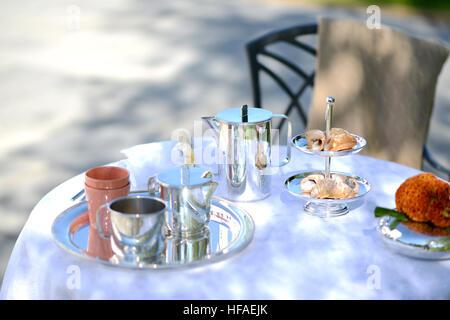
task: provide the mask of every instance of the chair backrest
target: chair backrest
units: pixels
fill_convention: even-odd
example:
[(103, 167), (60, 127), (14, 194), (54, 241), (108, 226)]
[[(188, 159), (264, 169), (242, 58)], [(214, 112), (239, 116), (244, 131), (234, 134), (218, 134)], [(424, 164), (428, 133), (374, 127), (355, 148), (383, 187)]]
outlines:
[[(254, 108), (262, 108), (262, 96), (260, 78), (261, 71), (266, 74), (278, 84), (282, 91), (288, 96), (289, 100), (286, 110), (283, 114), (290, 115), (293, 110), (297, 110), (301, 121), (304, 127), (307, 121), (307, 107), (302, 106), (301, 98), (308, 87), (312, 87), (314, 83), (314, 72), (310, 73), (306, 72), (302, 67), (284, 57), (269, 49), (268, 46), (280, 43), (288, 44), (312, 56), (316, 56), (316, 49), (311, 45), (300, 40), (301, 36), (317, 34), (317, 24), (311, 24), (287, 28), (266, 34), (246, 44), (247, 59), (249, 64)], [(301, 85), (298, 90), (293, 90), (277, 72), (261, 60), (261, 57), (272, 59), (288, 68), (299, 77), (303, 80)], [(283, 119), (279, 125), (279, 130), (284, 125)]]
[(308, 117), (307, 129), (325, 129), (324, 116), (327, 96), (334, 96), (336, 100), (333, 116), (333, 126), (343, 128), (365, 137), (368, 142), (362, 153), (380, 159), (392, 161), (418, 169), (422, 167), (422, 153), (427, 137), (438, 76), (449, 53), (448, 48), (434, 41), (416, 38), (384, 26), (379, 29), (368, 29), (365, 23), (350, 19), (339, 19), (320, 18), (318, 28), (318, 53), (316, 61), (316, 76), (313, 98)]
[[(344, 25), (329, 26), (331, 19), (321, 18), (318, 24), (300, 25), (271, 32), (247, 43), (246, 48), (250, 71), (254, 107), (262, 107), (262, 97), (260, 76), (263, 71), (277, 83), (290, 99), (285, 114), (289, 115), (295, 108), (298, 112), (301, 124), (307, 129), (324, 128), (324, 120), (325, 97), (333, 94), (337, 99), (337, 109), (335, 108), (333, 126), (340, 126), (368, 138), (368, 144), (363, 153), (374, 157), (396, 162), (420, 169), (424, 159), (435, 169), (446, 174), (450, 179), (450, 170), (437, 163), (425, 145), (432, 110), (437, 78), (449, 52), (448, 48), (432, 41), (413, 38), (383, 26), (384, 31), (374, 30), (370, 31), (366, 26), (354, 20), (340, 20)], [(317, 72), (306, 73), (303, 68), (268, 50), (267, 46), (281, 42), (290, 44), (314, 56), (318, 55), (315, 65)], [(304, 80), (298, 91), (292, 91), (289, 86), (275, 71), (260, 61), (259, 56), (276, 60), (291, 69)], [(367, 76), (363, 79), (355, 79), (355, 74), (362, 74), (348, 67), (348, 59), (355, 58), (355, 52), (347, 57), (342, 53), (359, 47), (356, 61), (363, 58), (364, 63), (355, 63)], [(311, 107), (305, 108), (300, 99), (308, 87), (313, 87), (316, 82)], [(318, 35), (318, 49), (299, 40), (303, 35)], [(403, 67), (403, 79), (390, 77), (391, 72), (396, 71), (395, 64)], [(361, 85), (358, 92), (351, 92), (339, 86), (348, 83)], [(345, 70), (330, 75), (328, 68), (330, 64)], [(365, 43), (354, 34), (358, 29), (365, 34)], [(392, 99), (392, 91), (396, 92), (398, 88), (407, 88), (397, 91), (403, 93)], [(372, 73), (374, 68), (380, 74), (385, 77), (374, 77)], [(367, 96), (368, 92), (372, 94), (362, 102), (355, 97)], [(408, 61), (412, 64), (408, 68), (404, 67)], [(407, 72), (414, 80), (406, 77)], [(280, 122), (279, 129), (283, 126), (284, 122)], [(336, 46), (330, 48), (330, 43)], [(405, 48), (411, 49), (405, 53)], [(384, 61), (379, 59), (384, 55)]]

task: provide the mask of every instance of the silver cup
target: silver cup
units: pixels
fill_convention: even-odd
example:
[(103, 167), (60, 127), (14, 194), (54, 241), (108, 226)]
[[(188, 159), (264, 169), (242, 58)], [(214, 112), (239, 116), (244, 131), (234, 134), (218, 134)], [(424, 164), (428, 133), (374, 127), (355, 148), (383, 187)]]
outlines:
[[(164, 231), (165, 217), (168, 213), (167, 204), (160, 199), (152, 197), (135, 195), (137, 196), (128, 196), (116, 199), (100, 207), (97, 213), (97, 223), (99, 235), (105, 238), (110, 238), (112, 250), (114, 252), (113, 263), (116, 259), (134, 264), (156, 263), (160, 257), (164, 244)], [(106, 220), (110, 219), (111, 230), (105, 230)]]

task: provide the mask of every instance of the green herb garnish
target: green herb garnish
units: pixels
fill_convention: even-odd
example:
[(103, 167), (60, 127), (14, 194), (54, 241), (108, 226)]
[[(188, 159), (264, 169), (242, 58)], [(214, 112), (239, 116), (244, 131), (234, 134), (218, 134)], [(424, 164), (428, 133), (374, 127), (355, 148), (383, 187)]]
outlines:
[(377, 217), (390, 216), (400, 221), (401, 222), (405, 221), (409, 221), (409, 218), (404, 214), (392, 209), (389, 209), (380, 207), (376, 207), (375, 210), (375, 216)]
[(390, 231), (391, 230), (394, 230), (402, 221), (397, 219), (393, 219), (395, 220), (391, 222), (389, 226)]

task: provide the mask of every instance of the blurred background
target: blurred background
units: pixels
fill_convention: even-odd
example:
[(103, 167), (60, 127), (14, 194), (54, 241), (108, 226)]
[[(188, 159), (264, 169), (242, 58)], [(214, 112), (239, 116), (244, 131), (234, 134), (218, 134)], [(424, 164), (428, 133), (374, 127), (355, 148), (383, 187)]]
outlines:
[[(107, 1), (3, 0), (0, 5), (0, 276), (0, 283), (15, 242), (32, 209), (42, 197), (59, 184), (91, 167), (102, 165), (124, 158), (120, 150), (139, 144), (171, 139), (171, 132), (179, 127), (192, 130), (194, 121), (224, 109), (252, 103), (250, 80), (244, 46), (250, 40), (272, 30), (299, 24), (315, 22), (318, 16), (346, 17), (367, 20), (367, 5), (376, 4), (381, 8), (381, 23), (415, 35), (450, 44), (450, 3), (445, 1), (405, 0), (368, 1), (348, 0), (311, 1), (293, 0), (113, 0)], [(450, 62), (446, 62), (439, 79), (428, 141), (428, 146), (438, 161), (450, 168)], [(263, 104), (274, 112), (284, 112), (286, 105), (281, 93), (274, 92)]]

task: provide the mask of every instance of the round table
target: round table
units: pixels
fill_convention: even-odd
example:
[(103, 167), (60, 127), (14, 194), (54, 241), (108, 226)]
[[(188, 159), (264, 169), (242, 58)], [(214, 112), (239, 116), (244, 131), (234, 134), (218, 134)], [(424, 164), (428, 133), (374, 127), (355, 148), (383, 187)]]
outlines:
[[(284, 180), (297, 171), (323, 170), (324, 159), (304, 154), (294, 148), (291, 161), (272, 177), (271, 197), (259, 201), (236, 204), (251, 215), (256, 226), (252, 242), (242, 251), (226, 260), (189, 269), (153, 270), (124, 269), (73, 256), (60, 248), (52, 237), (51, 228), (54, 219), (65, 209), (73, 205), (71, 197), (83, 188), (84, 174), (76, 176), (58, 186), (41, 199), (31, 213), (15, 245), (4, 277), (0, 298), (7, 299), (206, 299), (450, 299), (450, 283), (448, 279), (450, 261), (427, 261), (402, 256), (387, 249), (377, 234), (374, 210), (375, 206), (395, 207), (394, 193), (404, 180), (421, 172), (398, 164), (359, 155), (335, 158), (331, 170), (355, 174), (368, 180), (372, 187), (361, 205), (346, 215), (330, 219), (323, 219), (306, 214), (303, 209), (304, 202), (287, 192), (284, 187)], [(170, 151), (176, 142), (169, 141), (136, 146), (124, 151), (127, 158), (116, 163), (131, 170), (132, 190), (144, 190), (149, 176), (174, 166), (170, 159)]]

